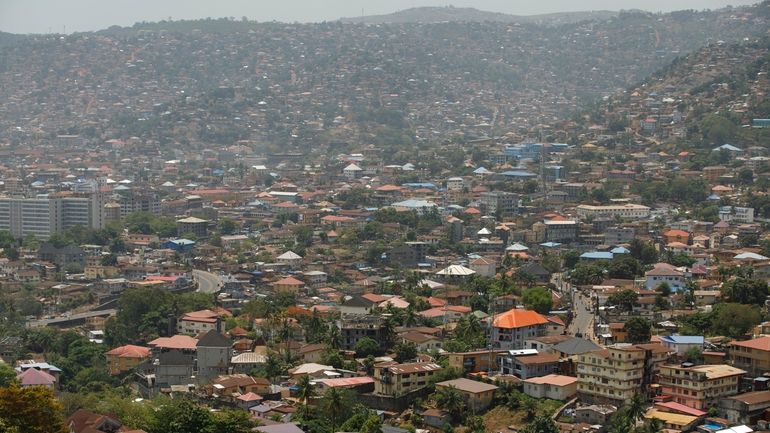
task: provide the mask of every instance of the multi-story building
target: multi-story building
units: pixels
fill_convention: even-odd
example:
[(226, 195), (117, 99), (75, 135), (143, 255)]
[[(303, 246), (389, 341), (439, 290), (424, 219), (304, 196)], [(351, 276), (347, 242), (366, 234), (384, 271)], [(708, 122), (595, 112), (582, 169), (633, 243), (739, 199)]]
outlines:
[(480, 350), (476, 351), (448, 353), (448, 365), (452, 368), (456, 369), (465, 373), (472, 373), (492, 371), (497, 370), (497, 357), (501, 354), (507, 353), (507, 351), (496, 350), (492, 351), (488, 350)]
[(661, 345), (655, 344), (632, 345), (624, 344), (617, 344), (598, 351), (582, 354), (578, 357), (577, 366), (578, 388), (578, 396), (582, 403), (589, 404), (611, 404), (619, 407), (638, 393), (647, 393), (652, 380), (667, 356), (667, 349)]
[(387, 341), (390, 336), (386, 335), (388, 331), (385, 318), (381, 316), (373, 315), (346, 315), (337, 321), (337, 326), (340, 330), (342, 341), (342, 348), (346, 350), (354, 350), (357, 343), (364, 337), (368, 337), (380, 343), (380, 347), (384, 350), (387, 346)]
[(95, 194), (89, 197), (53, 197), (41, 196), (34, 198), (20, 198), (0, 197), (0, 230), (8, 230), (14, 237), (21, 238), (32, 235), (39, 239), (44, 240), (53, 234), (75, 226), (81, 226), (89, 228), (103, 228), (102, 209), (100, 195)]
[(421, 362), (401, 364), (393, 362), (378, 363), (374, 367), (375, 393), (394, 397), (401, 396), (425, 387), (429, 382), (430, 378), (442, 369), (440, 365), (435, 363)]
[(545, 335), (547, 330), (548, 321), (545, 317), (534, 311), (515, 308), (496, 316), (493, 321), (492, 334), (492, 343), (493, 347), (503, 349), (520, 349), (524, 348), (525, 341), (532, 338)]
[(730, 357), (732, 366), (746, 370), (749, 376), (754, 377), (762, 375), (770, 370), (770, 336), (764, 336), (755, 339), (744, 341), (735, 341), (731, 343)]
[(480, 194), (479, 203), (480, 210), (488, 215), (494, 215), (509, 216), (514, 215), (518, 207), (519, 196), (513, 193), (501, 191), (491, 191)]
[(554, 221), (544, 221), (546, 231), (545, 236), (546, 241), (553, 242), (559, 242), (566, 243), (575, 241), (578, 237), (578, 222), (568, 220), (562, 221), (552, 220)]
[(125, 345), (113, 349), (105, 353), (105, 355), (111, 375), (117, 375), (129, 371), (137, 366), (146, 359), (150, 357), (150, 349), (146, 347), (133, 345)]
[(733, 395), (738, 393), (740, 381), (746, 371), (727, 365), (699, 365), (695, 366), (661, 365), (658, 382), (662, 389), (663, 394), (671, 396), (673, 401), (695, 409), (704, 410), (717, 403), (721, 398)]
[(648, 218), (651, 212), (649, 207), (636, 204), (627, 203), (619, 204), (598, 206), (592, 205), (578, 205), (576, 209), (577, 216), (581, 219), (605, 217), (629, 219), (635, 220)]
[(176, 221), (177, 227), (177, 232), (178, 236), (183, 236), (190, 233), (199, 239), (204, 239), (208, 237), (208, 221), (206, 220), (194, 217), (188, 217)]

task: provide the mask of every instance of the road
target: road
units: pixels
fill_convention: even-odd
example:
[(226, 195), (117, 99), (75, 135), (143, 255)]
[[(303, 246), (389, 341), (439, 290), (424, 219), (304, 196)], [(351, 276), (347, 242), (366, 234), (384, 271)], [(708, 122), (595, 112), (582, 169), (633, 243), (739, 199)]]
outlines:
[(578, 333), (582, 334), (582, 338), (589, 340), (595, 340), (594, 331), (594, 315), (591, 309), (591, 302), (589, 297), (582, 295), (579, 291), (575, 295), (575, 302), (573, 308), (574, 314), (575, 314), (569, 328), (568, 333), (574, 335)]
[(51, 319), (44, 319), (27, 322), (27, 328), (34, 328), (43, 327), (51, 325), (57, 325), (84, 320), (91, 317), (108, 316), (113, 316), (118, 313), (116, 309), (107, 309), (105, 310), (93, 311), (56, 317)]
[(192, 272), (194, 280), (198, 283), (198, 287), (197, 292), (206, 293), (215, 293), (219, 291), (222, 287), (223, 283), (219, 276), (209, 272), (201, 270), (193, 270)]

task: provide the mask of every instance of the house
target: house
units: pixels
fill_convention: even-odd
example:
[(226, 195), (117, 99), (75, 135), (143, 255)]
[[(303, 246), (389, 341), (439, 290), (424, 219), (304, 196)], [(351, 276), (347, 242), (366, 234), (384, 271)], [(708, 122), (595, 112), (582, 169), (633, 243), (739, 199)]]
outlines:
[(323, 343), (316, 343), (314, 344), (305, 344), (299, 348), (299, 354), (304, 362), (309, 363), (315, 363), (320, 362), (326, 347)]
[[(18, 365), (15, 369), (17, 373), (22, 373), (28, 370), (36, 370), (44, 372), (53, 377), (56, 383), (58, 383), (60, 378), (61, 373), (61, 369), (57, 367), (46, 362), (25, 362)], [(31, 379), (34, 376), (30, 376)]]
[(111, 375), (117, 375), (132, 370), (145, 360), (149, 358), (151, 353), (150, 348), (141, 346), (131, 345), (125, 345), (113, 349), (105, 353), (106, 358), (109, 370)]
[(66, 421), (66, 425), (68, 429), (69, 433), (144, 433), (144, 430), (133, 429), (123, 425), (121, 421), (116, 418), (111, 416), (98, 414), (85, 409), (77, 409)]
[(663, 428), (678, 431), (691, 431), (697, 422), (703, 418), (679, 413), (669, 412), (663, 411), (655, 408), (651, 408), (645, 413), (643, 417), (645, 421), (653, 419), (657, 419), (661, 421)]
[(296, 294), (305, 286), (304, 282), (293, 277), (289, 276), (281, 279), (270, 284), (276, 293), (285, 293)]
[[(231, 398), (237, 395), (243, 395), (251, 393), (259, 395), (271, 394), (271, 383), (268, 379), (255, 377), (245, 374), (231, 374), (218, 376), (211, 380), (211, 384), (206, 387), (206, 392), (210, 395), (216, 395), (219, 397)], [(254, 402), (254, 398), (247, 401)], [(229, 402), (235, 403), (233, 400)]]
[(683, 230), (676, 229), (672, 229), (662, 233), (664, 239), (666, 244), (677, 243), (681, 243), (687, 245), (691, 244), (691, 233)]
[(470, 262), (469, 267), (472, 270), (478, 275), (486, 277), (494, 277), (496, 273), (496, 263), (493, 261), (483, 257), (480, 257)]
[(651, 270), (646, 272), (645, 275), (646, 280), (645, 284), (646, 290), (653, 290), (655, 289), (664, 282), (668, 284), (672, 291), (676, 292), (682, 289), (686, 286), (686, 280), (684, 272), (667, 263), (656, 263)]
[(244, 352), (232, 357), (230, 362), (232, 373), (247, 373), (252, 371), (253, 369), (258, 368), (266, 363), (267, 359), (266, 355), (262, 353), (252, 352)]
[(582, 406), (578, 406), (575, 410), (575, 418), (577, 422), (592, 425), (609, 425), (611, 417), (617, 410), (616, 406), (608, 405), (584, 405)]
[(540, 263), (536, 262), (532, 262), (522, 266), (518, 271), (530, 276), (533, 277), (536, 282), (541, 283), (546, 283), (550, 282), (551, 276), (551, 272), (544, 268)]
[(566, 376), (555, 374), (550, 374), (545, 376), (529, 378), (523, 381), (523, 392), (528, 395), (535, 398), (546, 398), (556, 400), (566, 401), (572, 398), (577, 392), (577, 377)]
[(431, 377), (441, 370), (441, 366), (435, 363), (425, 362), (420, 362), (400, 364), (393, 362), (385, 362), (374, 365), (375, 393), (395, 397), (401, 396), (416, 390), (421, 389), (428, 385)]
[(161, 337), (151, 341), (148, 344), (152, 351), (151, 357), (136, 368), (137, 383), (140, 391), (144, 396), (150, 396), (162, 389), (169, 389), (173, 385), (187, 385), (191, 383), (191, 378), (195, 375), (197, 339), (184, 335), (175, 335), (171, 337)]
[(228, 372), (231, 356), (232, 358), (232, 341), (224, 335), (217, 329), (211, 329), (202, 337), (198, 341), (196, 346), (197, 350), (197, 375), (198, 379), (205, 380)]
[(515, 308), (494, 317), (492, 328), (492, 343), (494, 348), (509, 349), (520, 349), (524, 347), (525, 340), (535, 337), (545, 335), (548, 323), (548, 321), (545, 317), (534, 311)]
[(721, 399), (738, 393), (740, 382), (746, 371), (731, 366), (722, 364), (723, 365), (699, 365), (695, 366), (677, 365), (664, 365), (660, 367), (658, 383), (662, 389), (662, 393), (671, 397), (672, 401), (700, 410), (707, 410)]
[(291, 251), (287, 251), (276, 258), (278, 263), (286, 265), (292, 269), (298, 269), (302, 264), (303, 257)]
[(423, 421), (425, 425), (434, 429), (441, 430), (443, 429), (445, 425), (450, 424), (452, 419), (450, 413), (439, 409), (435, 409), (431, 408), (431, 409), (426, 410), (422, 413)]
[(359, 377), (338, 378), (328, 379), (322, 379), (314, 381), (314, 382), (322, 392), (327, 389), (335, 388), (338, 389), (347, 389), (352, 390), (358, 393), (368, 393), (374, 391), (374, 384), (375, 382), (373, 378), (368, 376), (361, 376)]
[(552, 353), (540, 353), (536, 350), (532, 349), (523, 349), (519, 350), (512, 350), (498, 355), (498, 362), (500, 374), (513, 375), (521, 379), (543, 376), (557, 372), (559, 367), (559, 355)]
[(734, 341), (729, 345), (731, 346), (730, 355), (731, 364), (738, 368), (744, 369), (749, 377), (756, 377), (762, 375), (770, 370), (770, 336), (765, 336), (745, 341)]
[(264, 398), (252, 392), (248, 392), (245, 394), (239, 395), (236, 399), (236, 406), (242, 409), (247, 410), (259, 404)]
[(221, 328), (220, 313), (208, 309), (185, 313), (177, 322), (176, 330), (180, 334), (195, 336), (213, 329), (217, 329)]
[(669, 336), (663, 336), (659, 337), (659, 342), (671, 352), (676, 352), (677, 355), (684, 356), (687, 351), (691, 349), (697, 349), (702, 352), (703, 350), (705, 340), (703, 336), (690, 336), (673, 335)]
[(419, 353), (427, 353), (433, 350), (441, 349), (442, 339), (434, 335), (428, 335), (415, 331), (409, 331), (398, 334), (398, 337), (405, 343), (413, 343)]
[(466, 403), (466, 407), (473, 412), (477, 412), (488, 408), (492, 402), (496, 391), (498, 387), (494, 385), (464, 378), (456, 379), (435, 383), (436, 390), (440, 392), (443, 388), (455, 388), (463, 397)]
[(16, 379), (20, 387), (31, 387), (42, 386), (50, 389), (54, 389), (58, 387), (58, 382), (57, 378), (47, 372), (33, 368), (30, 368), (16, 373)]
[(764, 390), (744, 393), (731, 396), (721, 399), (718, 404), (720, 415), (729, 420), (731, 424), (737, 424), (756, 425), (758, 420), (765, 419), (765, 413), (770, 407), (770, 391)]
[(496, 350), (492, 351), (488, 350), (480, 350), (476, 351), (460, 352), (447, 353), (449, 367), (462, 371), (466, 374), (471, 373), (494, 371), (497, 370), (497, 356), (505, 351)]

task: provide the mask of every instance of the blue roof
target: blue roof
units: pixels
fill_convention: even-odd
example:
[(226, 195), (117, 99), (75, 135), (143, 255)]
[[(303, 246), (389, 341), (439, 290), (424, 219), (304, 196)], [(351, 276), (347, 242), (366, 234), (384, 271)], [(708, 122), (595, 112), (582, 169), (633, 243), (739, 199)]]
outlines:
[(502, 173), (501, 174), (505, 176), (512, 177), (536, 177), (537, 175), (528, 171), (516, 171), (510, 170), (512, 171), (506, 171)]
[(557, 247), (562, 245), (561, 243), (555, 242), (544, 242), (546, 243), (541, 243), (540, 246), (551, 248)]
[(672, 335), (670, 336), (664, 336), (660, 337), (661, 340), (675, 344), (704, 344), (704, 336), (690, 336)]
[(612, 252), (599, 252), (596, 251), (592, 252), (588, 252), (581, 254), (580, 258), (586, 259), (607, 260), (612, 260), (614, 256)]
[(404, 187), (417, 189), (418, 188), (422, 188), (437, 189), (436, 185), (432, 183), (422, 182), (416, 182), (412, 183), (405, 183), (401, 185)]
[(631, 251), (625, 248), (626, 247), (619, 246), (617, 247), (616, 247), (609, 251), (613, 254), (629, 254), (630, 252)]
[(708, 200), (718, 201), (721, 200), (721, 197), (720, 197), (716, 194), (713, 193), (707, 197), (707, 201)]
[(181, 246), (188, 245), (193, 245), (197, 242), (187, 239), (176, 239), (167, 241)]

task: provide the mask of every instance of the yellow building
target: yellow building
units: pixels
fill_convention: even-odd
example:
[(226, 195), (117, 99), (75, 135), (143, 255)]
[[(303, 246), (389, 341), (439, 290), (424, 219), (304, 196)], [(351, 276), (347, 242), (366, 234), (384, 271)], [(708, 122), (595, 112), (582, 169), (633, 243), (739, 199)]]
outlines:
[(668, 350), (660, 344), (641, 344), (637, 345), (617, 344), (602, 350), (579, 355), (577, 363), (578, 391), (578, 396), (581, 402), (589, 404), (611, 404), (618, 407), (638, 393), (647, 393), (653, 377), (667, 357)]
[(732, 349), (730, 352), (731, 363), (736, 367), (746, 370), (748, 374), (753, 377), (761, 375), (770, 370), (770, 336), (766, 336), (745, 341), (735, 341), (731, 343)]
[(690, 431), (691, 429), (700, 419), (699, 417), (670, 412), (666, 412), (656, 409), (651, 409), (643, 415), (645, 420), (658, 419), (663, 423), (663, 427), (667, 429), (671, 429), (679, 431)]
[(118, 268), (111, 266), (93, 265), (95, 266), (86, 266), (84, 269), (84, 275), (86, 279), (94, 280), (99, 279), (105, 279), (114, 278), (118, 276), (119, 272)]
[(451, 387), (456, 389), (464, 398), (467, 408), (474, 412), (483, 410), (490, 406), (494, 397), (495, 391), (499, 388), (494, 385), (464, 378), (457, 379), (436, 383), (436, 390), (439, 391), (445, 388)]
[(110, 374), (115, 375), (126, 372), (134, 368), (150, 356), (150, 349), (146, 347), (131, 345), (125, 345), (111, 350), (105, 353), (106, 358), (109, 368)]
[(677, 365), (662, 365), (660, 369), (658, 384), (661, 385), (663, 394), (671, 396), (673, 401), (695, 409), (706, 410), (720, 399), (738, 393), (740, 381), (746, 371), (727, 365), (721, 364), (719, 365), (700, 365), (688, 367)]
[(495, 351), (485, 350), (478, 351), (447, 353), (449, 367), (462, 371), (466, 374), (480, 372), (493, 371), (497, 371), (497, 355), (508, 351), (493, 350)]
[(400, 364), (393, 362), (378, 363), (374, 367), (375, 393), (390, 396), (400, 396), (425, 387), (430, 379), (443, 368), (438, 364), (434, 363), (421, 362)]

